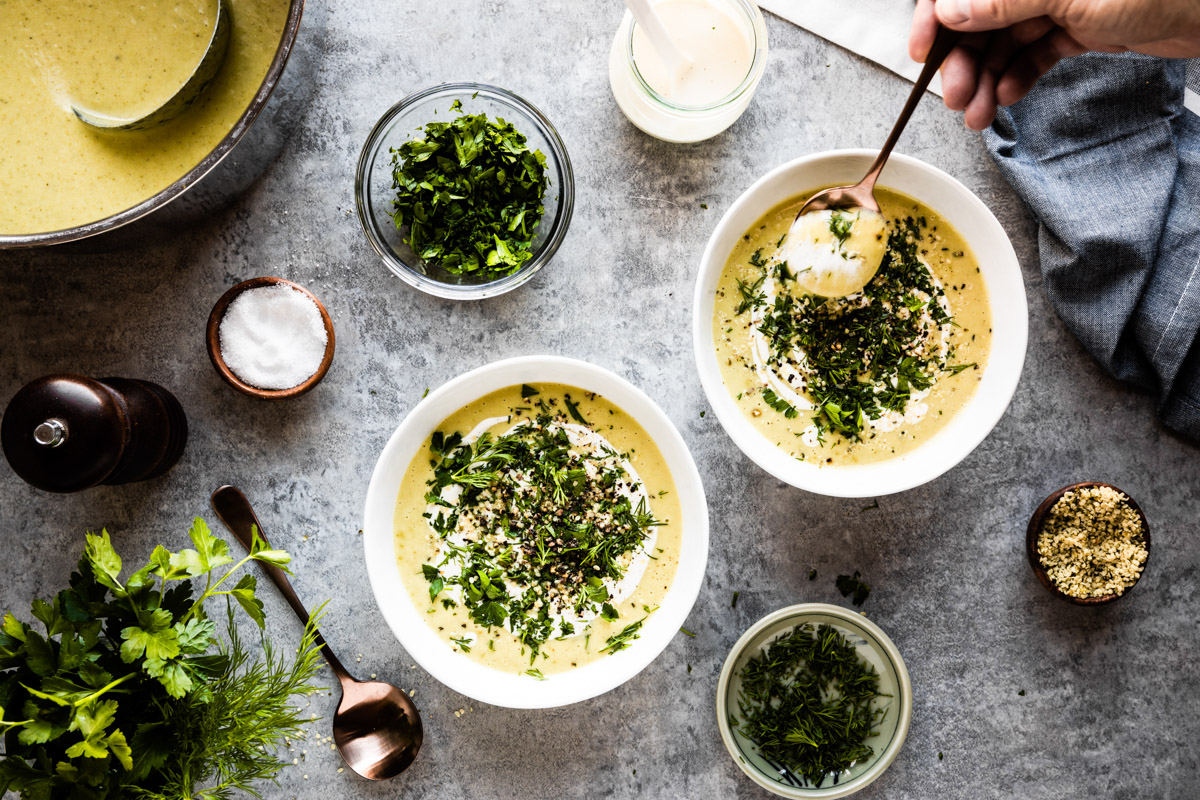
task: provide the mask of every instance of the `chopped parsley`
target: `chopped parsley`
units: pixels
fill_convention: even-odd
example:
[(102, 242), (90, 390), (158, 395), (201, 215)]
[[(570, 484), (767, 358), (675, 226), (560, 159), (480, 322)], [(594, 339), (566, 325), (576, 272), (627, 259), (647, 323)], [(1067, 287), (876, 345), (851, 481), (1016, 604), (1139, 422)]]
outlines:
[[(531, 665), (548, 639), (575, 635), (575, 626), (561, 617), (619, 619), (610, 590), (623, 576), (636, 555), (643, 552), (654, 527), (661, 524), (649, 510), (645, 490), (627, 471), (627, 456), (568, 430), (566, 414), (544, 411), (497, 437), (488, 432), (467, 443), (460, 434), (435, 433), (431, 442), (433, 475), (428, 482), (426, 518), (439, 539), (437, 562), (422, 566), (432, 601), (445, 592), (464, 606), (473, 621), (483, 628), (507, 627), (529, 649)], [(576, 407), (564, 398), (573, 418), (583, 420)], [(626, 629), (629, 638), (635, 638), (639, 623)]]
[(429, 122), (424, 127), (424, 139), (410, 139), (392, 150), (393, 188), (396, 192), (391, 215), (406, 244), (421, 258), (455, 275), (471, 274), (492, 278), (510, 274), (532, 257), (532, 239), (544, 213), (543, 199), (548, 183), (545, 154), (527, 147), (526, 137), (502, 119), (490, 120), (485, 114), (465, 115), (457, 101), (451, 108), (460, 114), (451, 122)]
[[(975, 364), (948, 364), (952, 355), (942, 345), (944, 334), (953, 323), (945, 302), (945, 293), (919, 256), (926, 221), (909, 217), (890, 227), (887, 250), (877, 276), (859, 294), (844, 298), (829, 298), (779, 291), (771, 302), (762, 286), (771, 271), (757, 251), (749, 261), (764, 270), (756, 282), (737, 281), (741, 299), (735, 314), (762, 308), (762, 320), (758, 327), (769, 345), (769, 366), (781, 367), (789, 363), (804, 376), (803, 388), (816, 406), (814, 421), (821, 444), (830, 430), (858, 442), (870, 423), (890, 411), (904, 413), (913, 393), (928, 390), (941, 376), (957, 374)], [(769, 390), (763, 392), (765, 403), (788, 418), (796, 417), (796, 409)], [(831, 230), (841, 243), (849, 236), (852, 219), (835, 213), (830, 219)], [(781, 284), (785, 281), (778, 265), (774, 276)]]

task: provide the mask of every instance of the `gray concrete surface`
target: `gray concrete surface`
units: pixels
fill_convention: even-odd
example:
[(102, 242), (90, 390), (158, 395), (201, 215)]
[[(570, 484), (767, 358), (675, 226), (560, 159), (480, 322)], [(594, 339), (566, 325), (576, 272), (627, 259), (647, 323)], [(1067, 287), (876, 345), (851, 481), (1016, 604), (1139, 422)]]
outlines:
[[(145, 556), (157, 541), (179, 548), (192, 515), (208, 515), (208, 493), (226, 481), (243, 486), (279, 545), (294, 552), (299, 591), (313, 603), (331, 597), (326, 633), (352, 668), (416, 689), (427, 731), (425, 748), (410, 772), (387, 784), (369, 784), (339, 769), (322, 722), (267, 798), (765, 798), (739, 771), (720, 745), (713, 700), (720, 664), (740, 633), (766, 612), (799, 601), (844, 602), (832, 585), (837, 574), (859, 569), (874, 588), (865, 609), (895, 640), (911, 671), (916, 698), (910, 737), (892, 768), (862, 798), (1189, 798), (1200, 795), (1198, 767), (1196, 486), (1200, 485), (1200, 449), (1167, 433), (1152, 417), (1152, 401), (1104, 377), (1058, 321), (1041, 291), (1034, 222), (990, 163), (978, 138), (931, 98), (919, 109), (899, 149), (955, 174), (993, 209), (1012, 238), (1025, 272), (1030, 303), (1030, 348), (1024, 378), (1010, 410), (990, 437), (962, 465), (927, 486), (877, 503), (821, 498), (781, 485), (741, 456), (707, 409), (690, 354), (689, 305), (698, 257), (720, 214), (755, 177), (790, 157), (837, 146), (878, 146), (909, 89), (901, 80), (776, 18), (770, 18), (771, 56), (764, 82), (744, 119), (712, 142), (682, 147), (658, 143), (630, 127), (612, 102), (606, 78), (606, 54), (621, 11), (618, 3), (371, 1), (329, 7), (325, 55), (310, 113), (274, 166), (236, 205), (168, 243), (140, 251), (84, 256), (48, 252), (0, 254), (0, 400), (43, 373), (62, 371), (149, 378), (174, 390), (191, 416), (192, 440), (181, 464), (154, 482), (57, 497), (31, 489), (0, 465), (0, 605), (27, 613), (28, 601), (64, 586), (86, 530), (107, 526), (130, 558)], [(385, 439), (427, 388), (491, 360), (541, 351), (588, 359), (632, 379), (663, 406), (693, 450), (709, 494), (713, 543), (704, 587), (687, 624), (697, 637), (679, 636), (641, 675), (606, 696), (555, 711), (526, 712), (476, 705), (420, 671), (387, 631), (366, 583), (358, 532), (369, 473)], [(389, 274), (370, 251), (353, 214), (352, 176), (359, 148), (375, 119), (403, 94), (433, 83), (464, 79), (498, 83), (534, 101), (557, 124), (575, 161), (579, 201), (571, 231), (555, 262), (524, 289), (496, 300), (457, 305), (415, 293)], [(214, 374), (202, 347), (210, 305), (231, 283), (262, 274), (282, 275), (307, 285), (325, 301), (337, 326), (338, 354), (323, 385), (299, 401), (267, 405), (235, 394)], [(1154, 548), (1147, 574), (1129, 598), (1100, 611), (1067, 607), (1035, 583), (1021, 551), (1027, 516), (1051, 489), (1082, 479), (1111, 480), (1142, 502), (1154, 530)], [(263, 592), (279, 638), (294, 640), (296, 629), (277, 595)], [(312, 710), (327, 717), (335, 700), (322, 696)]]

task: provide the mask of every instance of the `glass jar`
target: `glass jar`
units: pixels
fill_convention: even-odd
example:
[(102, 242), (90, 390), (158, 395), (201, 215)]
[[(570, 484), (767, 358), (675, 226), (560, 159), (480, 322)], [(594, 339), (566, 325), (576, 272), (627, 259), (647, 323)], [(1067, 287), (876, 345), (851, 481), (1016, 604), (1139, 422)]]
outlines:
[(746, 75), (733, 91), (713, 103), (697, 106), (682, 105), (667, 99), (652, 88), (639, 70), (634, 55), (634, 33), (636, 24), (631, 13), (627, 10), (612, 43), (609, 62), (610, 85), (616, 102), (629, 121), (646, 133), (664, 141), (679, 143), (697, 142), (716, 136), (739, 119), (749, 104), (764, 72), (768, 50), (766, 25), (758, 6), (751, 0), (707, 0), (712, 4), (726, 11), (731, 18), (744, 27), (744, 32), (753, 49), (753, 57)]

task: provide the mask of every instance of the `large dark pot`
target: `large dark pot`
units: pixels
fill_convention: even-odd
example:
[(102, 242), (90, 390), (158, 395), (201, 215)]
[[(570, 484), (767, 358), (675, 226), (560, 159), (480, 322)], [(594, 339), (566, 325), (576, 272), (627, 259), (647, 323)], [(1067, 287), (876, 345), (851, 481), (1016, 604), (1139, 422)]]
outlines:
[(136, 206), (100, 220), (67, 229), (45, 233), (0, 235), (0, 250), (65, 245), (67, 249), (94, 253), (158, 241), (228, 204), (255, 181), (276, 158), (292, 130), (297, 128), (315, 81), (323, 30), (320, 8), (308, 8), (303, 36), (300, 32), (301, 15), (305, 12), (305, 0), (291, 0), (283, 37), (261, 86), (242, 116), (220, 142), (198, 165), (160, 192)]

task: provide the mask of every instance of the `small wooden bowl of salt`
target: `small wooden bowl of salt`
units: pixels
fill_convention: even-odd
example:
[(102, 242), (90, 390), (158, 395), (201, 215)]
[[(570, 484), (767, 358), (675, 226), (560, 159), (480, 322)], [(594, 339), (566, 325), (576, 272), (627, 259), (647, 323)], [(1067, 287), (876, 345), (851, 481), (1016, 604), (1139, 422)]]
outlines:
[(335, 337), (331, 318), (317, 297), (300, 285), (278, 277), (258, 277), (237, 284), (224, 293), (213, 307), (206, 329), (207, 349), (214, 368), (231, 387), (249, 396), (267, 400), (281, 400), (299, 396), (311, 390), (326, 374), (334, 356)]

